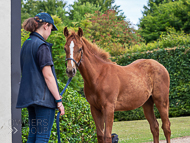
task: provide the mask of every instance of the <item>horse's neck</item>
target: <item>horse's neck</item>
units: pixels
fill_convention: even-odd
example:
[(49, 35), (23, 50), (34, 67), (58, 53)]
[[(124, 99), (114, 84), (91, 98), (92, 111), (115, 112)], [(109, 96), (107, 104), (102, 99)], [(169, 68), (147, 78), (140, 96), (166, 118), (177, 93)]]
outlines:
[(97, 79), (100, 74), (102, 68), (105, 63), (97, 56), (95, 55), (86, 47), (86, 49), (84, 51), (83, 57), (80, 67), (79, 65), (79, 70), (84, 80), (88, 85), (95, 84), (95, 83)]

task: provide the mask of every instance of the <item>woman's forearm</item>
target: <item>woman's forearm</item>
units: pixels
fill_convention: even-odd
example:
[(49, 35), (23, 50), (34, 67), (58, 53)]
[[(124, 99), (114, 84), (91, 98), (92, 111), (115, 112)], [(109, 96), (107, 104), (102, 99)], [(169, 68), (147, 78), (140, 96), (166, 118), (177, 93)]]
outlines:
[(60, 98), (60, 97), (57, 86), (56, 81), (51, 69), (51, 66), (45, 66), (42, 70), (43, 75), (45, 79), (45, 81), (50, 91), (56, 100), (59, 100)]

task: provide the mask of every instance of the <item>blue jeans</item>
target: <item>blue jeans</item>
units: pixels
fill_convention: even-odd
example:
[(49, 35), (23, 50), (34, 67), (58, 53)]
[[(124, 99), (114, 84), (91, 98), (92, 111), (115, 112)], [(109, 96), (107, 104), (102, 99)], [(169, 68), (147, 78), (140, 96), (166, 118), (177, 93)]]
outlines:
[(55, 109), (49, 108), (42, 106), (36, 105), (32, 105), (28, 107), (27, 107), (29, 115), (29, 133), (27, 143), (48, 143), (51, 132), (52, 127), (54, 120), (55, 113)]

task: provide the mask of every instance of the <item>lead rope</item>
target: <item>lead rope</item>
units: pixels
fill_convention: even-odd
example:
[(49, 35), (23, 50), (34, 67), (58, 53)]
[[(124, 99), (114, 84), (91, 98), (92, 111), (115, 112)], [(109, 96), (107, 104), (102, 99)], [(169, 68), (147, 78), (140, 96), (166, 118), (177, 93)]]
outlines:
[[(60, 111), (59, 111), (56, 118), (56, 123), (57, 131), (58, 139), (58, 143), (61, 143), (60, 138), (60, 134), (59, 121)], [(70, 77), (67, 82), (64, 88), (60, 94), (62, 96), (70, 82), (71, 82), (72, 78), (73, 77)]]

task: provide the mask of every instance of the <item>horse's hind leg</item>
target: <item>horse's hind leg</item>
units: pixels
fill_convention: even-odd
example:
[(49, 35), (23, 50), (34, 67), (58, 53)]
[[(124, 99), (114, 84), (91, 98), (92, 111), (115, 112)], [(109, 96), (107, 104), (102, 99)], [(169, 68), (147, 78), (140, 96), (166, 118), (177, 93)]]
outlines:
[(153, 68), (155, 68), (153, 86), (152, 97), (155, 104), (160, 114), (162, 122), (162, 128), (164, 132), (165, 138), (166, 136), (167, 143), (170, 143), (171, 130), (170, 129), (169, 112), (169, 93), (170, 79), (169, 74), (166, 69), (162, 66), (158, 66), (160, 65), (157, 66)]
[(155, 116), (154, 113), (153, 107), (154, 103), (152, 99), (152, 97), (150, 97), (145, 103), (142, 107), (143, 107), (144, 113), (144, 114), (150, 125), (150, 128), (153, 135), (154, 143), (159, 143), (159, 125)]
[(166, 136), (167, 143), (170, 143), (171, 130), (170, 129), (169, 113), (169, 99), (168, 95), (164, 94), (166, 95), (158, 98), (154, 98), (153, 96), (154, 102), (160, 114), (162, 122), (162, 128), (164, 132), (165, 138)]

